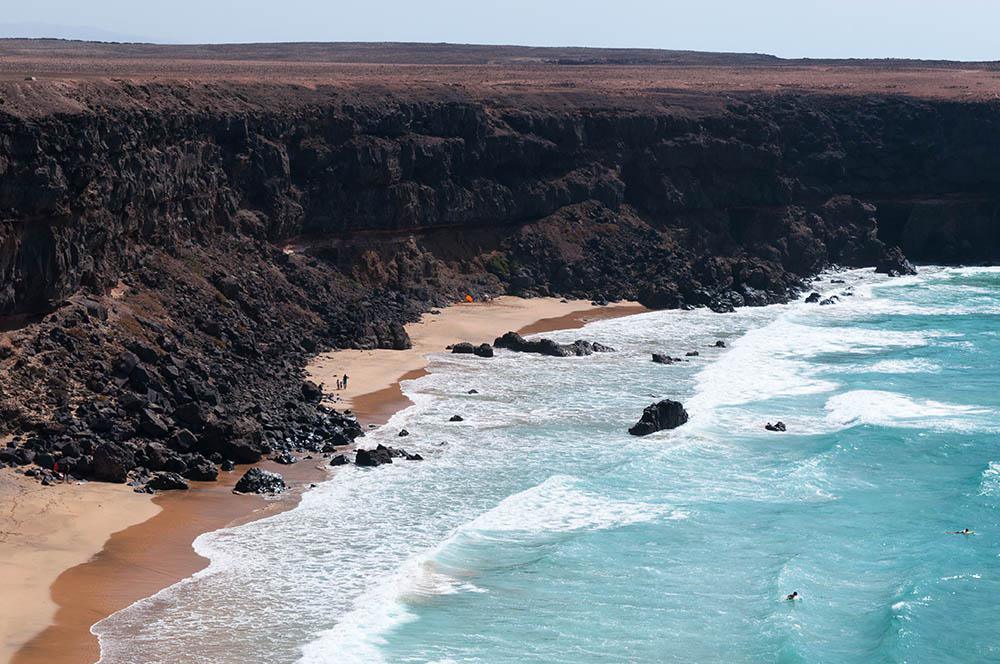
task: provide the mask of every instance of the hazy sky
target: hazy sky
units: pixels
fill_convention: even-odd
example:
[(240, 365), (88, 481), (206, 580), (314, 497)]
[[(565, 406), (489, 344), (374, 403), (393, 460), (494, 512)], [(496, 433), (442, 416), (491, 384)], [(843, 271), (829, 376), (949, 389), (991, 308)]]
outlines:
[(0, 32), (54, 31), (36, 24), (82, 27), (163, 42), (334, 41), (404, 41), (633, 47), (770, 53), (787, 57), (895, 57), (1000, 60), (1000, 0), (507, 0), (492, 2), (469, 0), (5, 0)]

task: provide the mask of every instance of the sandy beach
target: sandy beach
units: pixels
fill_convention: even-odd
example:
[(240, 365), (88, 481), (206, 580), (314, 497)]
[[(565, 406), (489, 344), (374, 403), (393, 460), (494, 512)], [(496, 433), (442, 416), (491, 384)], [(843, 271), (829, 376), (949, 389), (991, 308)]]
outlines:
[(100, 552), (112, 534), (153, 518), (162, 509), (147, 495), (134, 493), (130, 487), (103, 483), (69, 484), (44, 487), (31, 479), (4, 469), (0, 474), (0, 503), (4, 514), (0, 528), (0, 576), (3, 580), (3, 601), (0, 605), (0, 661), (9, 661), (20, 648), (55, 618), (58, 607), (48, 588), (63, 571), (81, 565)]
[[(8, 471), (0, 473), (0, 500), (9, 508), (9, 525), (0, 537), (0, 575), (16, 581), (11, 585), (16, 601), (0, 604), (0, 632), (3, 636), (2, 660), (19, 664), (93, 662), (100, 656), (96, 638), (88, 631), (95, 622), (200, 570), (208, 563), (190, 547), (194, 539), (204, 532), (264, 517), (293, 507), (307, 486), (329, 476), (320, 457), (290, 466), (262, 465), (283, 474), (294, 490), (278, 501), (231, 494), (231, 488), (246, 469), (221, 474), (218, 483), (192, 483), (191, 490), (151, 496), (133, 493), (130, 487), (97, 483), (45, 487)], [(322, 354), (308, 368), (309, 376), (332, 392), (338, 375), (349, 374), (349, 388), (336, 393), (331, 404), (339, 409), (351, 408), (365, 424), (379, 424), (408, 404), (399, 383), (425, 374), (429, 353), (444, 352), (447, 345), (460, 341), (489, 342), (510, 329), (526, 334), (581, 327), (590, 321), (639, 313), (645, 309), (634, 302), (598, 307), (584, 301), (563, 301), (553, 298), (523, 299), (503, 296), (488, 303), (455, 304), (406, 327), (414, 345), (410, 350), (339, 351)]]
[[(350, 408), (364, 424), (383, 424), (394, 412), (410, 404), (400, 390), (400, 382), (420, 377), (424, 373), (429, 353), (446, 352), (446, 346), (459, 342), (489, 343), (510, 329), (525, 334), (581, 327), (591, 321), (639, 313), (645, 310), (639, 303), (628, 302), (607, 306), (594, 306), (590, 302), (579, 300), (569, 301), (552, 298), (526, 299), (504, 295), (487, 303), (459, 303), (444, 309), (437, 314), (425, 314), (419, 322), (406, 325), (413, 347), (405, 351), (383, 350), (341, 350), (319, 355), (306, 369), (310, 379), (325, 386), (326, 391), (335, 395), (329, 404), (339, 409)], [(336, 380), (345, 374), (349, 377), (347, 389), (335, 391)]]

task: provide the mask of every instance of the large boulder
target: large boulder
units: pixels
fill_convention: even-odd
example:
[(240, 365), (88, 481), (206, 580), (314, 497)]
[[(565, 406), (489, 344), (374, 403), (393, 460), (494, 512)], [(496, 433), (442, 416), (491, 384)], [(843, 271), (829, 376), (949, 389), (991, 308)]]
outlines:
[(90, 468), (92, 477), (97, 480), (118, 483), (124, 483), (130, 470), (135, 467), (135, 456), (131, 450), (115, 443), (107, 442), (96, 447)]
[(667, 399), (651, 405), (645, 408), (639, 422), (629, 429), (629, 433), (636, 436), (644, 436), (661, 430), (677, 428), (688, 421), (688, 414), (680, 402)]
[(392, 455), (389, 448), (380, 445), (376, 449), (370, 450), (358, 449), (356, 455), (355, 462), (356, 466), (371, 467), (392, 463)]
[(187, 490), (189, 487), (186, 481), (178, 474), (171, 472), (156, 472), (146, 483), (145, 487), (156, 491), (173, 490)]
[(282, 476), (278, 474), (258, 468), (251, 468), (245, 473), (237, 483), (233, 493), (277, 494), (285, 491), (287, 486)]
[(453, 354), (474, 354), (475, 348), (473, 344), (469, 342), (460, 342), (451, 346), (451, 350)]
[(915, 267), (904, 257), (902, 250), (898, 247), (893, 247), (884, 252), (876, 265), (876, 273), (886, 274), (892, 277), (917, 274)]
[(490, 358), (494, 356), (494, 351), (492, 346), (488, 344), (484, 343), (476, 347), (473, 352), (476, 356), (486, 358)]

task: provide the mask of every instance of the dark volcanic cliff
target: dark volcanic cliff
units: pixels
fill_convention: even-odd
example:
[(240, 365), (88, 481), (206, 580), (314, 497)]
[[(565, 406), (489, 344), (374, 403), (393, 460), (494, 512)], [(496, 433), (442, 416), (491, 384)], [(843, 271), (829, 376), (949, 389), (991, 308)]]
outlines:
[[(309, 385), (302, 389), (301, 370), (309, 354), (330, 347), (406, 347), (402, 323), (464, 294), (489, 295), (508, 292), (608, 299), (636, 298), (653, 307), (758, 305), (783, 300), (808, 276), (830, 264), (873, 265), (897, 244), (914, 260), (930, 262), (993, 261), (1000, 252), (995, 220), (1000, 169), (1000, 105), (994, 102), (924, 101), (902, 97), (761, 94), (723, 97), (666, 94), (642, 102), (472, 98), (452, 91), (438, 95), (342, 94), (332, 89), (242, 85), (192, 86), (120, 83), (104, 104), (95, 92), (63, 92), (64, 112), (0, 114), (0, 309), (7, 332), (0, 340), (0, 431), (25, 431), (32, 458), (101, 478), (107, 465), (161, 469), (178, 457), (190, 469), (209, 459), (249, 460), (272, 447), (326, 445), (358, 434), (354, 422), (319, 408)], [(8, 449), (0, 461), (24, 463), (26, 452)]]

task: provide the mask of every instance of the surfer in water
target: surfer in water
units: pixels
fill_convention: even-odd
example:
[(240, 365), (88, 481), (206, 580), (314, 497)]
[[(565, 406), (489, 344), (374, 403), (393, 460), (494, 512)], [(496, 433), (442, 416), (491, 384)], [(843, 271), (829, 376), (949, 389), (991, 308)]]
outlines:
[(793, 593), (787, 595), (785, 599), (788, 601), (795, 601), (799, 599), (799, 595), (796, 591), (791, 592)]
[(968, 536), (977, 534), (975, 532), (967, 528), (964, 529), (960, 531), (950, 531), (949, 534), (957, 534), (964, 535)]

